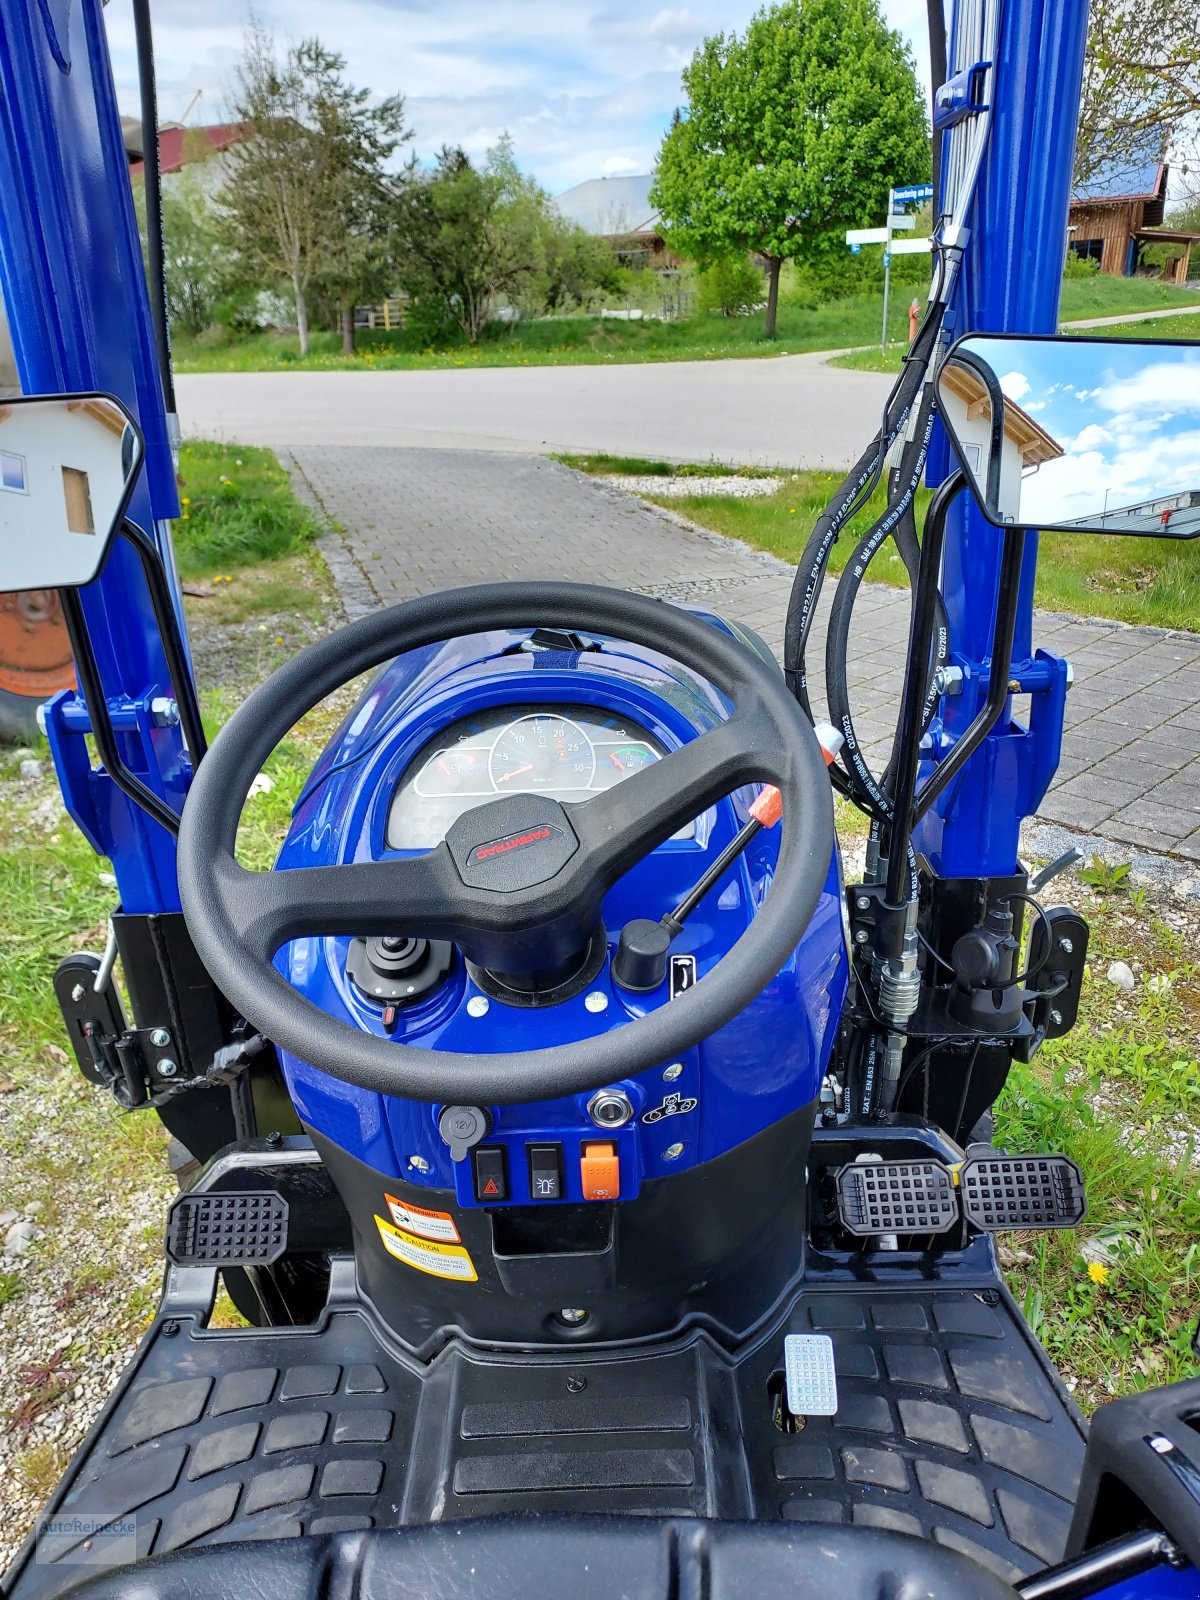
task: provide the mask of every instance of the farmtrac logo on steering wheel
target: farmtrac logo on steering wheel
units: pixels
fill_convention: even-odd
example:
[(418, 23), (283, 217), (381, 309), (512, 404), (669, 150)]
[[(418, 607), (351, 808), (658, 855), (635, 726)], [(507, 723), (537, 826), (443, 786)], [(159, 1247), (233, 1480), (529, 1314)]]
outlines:
[(468, 858), (470, 864), (481, 864), (501, 856), (543, 843), (560, 834), (561, 830), (549, 825), (540, 826), (477, 845), (471, 851)]

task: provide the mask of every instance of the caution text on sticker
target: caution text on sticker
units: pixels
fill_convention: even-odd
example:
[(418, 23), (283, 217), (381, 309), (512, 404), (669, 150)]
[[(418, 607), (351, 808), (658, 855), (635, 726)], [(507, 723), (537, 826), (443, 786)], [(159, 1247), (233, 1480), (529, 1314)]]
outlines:
[(396, 1259), (417, 1270), (437, 1277), (463, 1282), (476, 1282), (478, 1277), (468, 1251), (460, 1245), (450, 1245), (422, 1239), (393, 1225), (376, 1214), (375, 1220), (385, 1249)]

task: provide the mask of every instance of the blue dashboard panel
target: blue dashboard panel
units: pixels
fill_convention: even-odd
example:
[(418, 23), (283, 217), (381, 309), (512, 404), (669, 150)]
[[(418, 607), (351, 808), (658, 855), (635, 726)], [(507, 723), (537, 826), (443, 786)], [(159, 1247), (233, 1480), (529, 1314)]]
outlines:
[[(409, 797), (443, 730), (454, 730), (470, 750), (492, 737), (508, 764), (498, 783), (521, 769), (500, 734), (509, 707), (515, 719), (579, 709), (578, 722), (594, 730), (610, 723), (646, 752), (669, 750), (698, 736), (730, 713), (721, 692), (665, 656), (623, 643), (591, 640), (587, 649), (531, 649), (525, 633), (500, 633), (460, 639), (399, 658), (376, 677), (324, 752), (301, 797), (277, 864), (280, 869), (367, 860), (408, 852), (388, 848), (389, 816), (401, 785)], [(686, 1055), (620, 1083), (635, 1112), (625, 1127), (599, 1130), (587, 1115), (588, 1095), (495, 1109), (488, 1144), (507, 1147), (511, 1204), (530, 1202), (525, 1146), (544, 1140), (565, 1146), (563, 1203), (583, 1199), (577, 1150), (590, 1138), (617, 1145), (622, 1199), (633, 1198), (643, 1182), (712, 1160), (816, 1098), (840, 1020), (847, 969), (837, 861), (832, 859), (826, 886), (803, 943), (766, 991), (735, 1020)], [(383, 1008), (354, 984), (345, 971), (352, 940), (336, 937), (296, 940), (276, 958), (280, 969), (306, 998), (338, 1019), (408, 1044), (463, 1053), (542, 1048), (608, 1031), (670, 1001), (669, 990), (702, 977), (732, 948), (772, 885), (779, 836), (764, 830), (703, 900), (672, 947), (676, 960), (659, 991), (633, 996), (612, 981), (611, 959), (622, 924), (635, 917), (659, 918), (681, 899), (745, 822), (754, 790), (733, 794), (646, 857), (610, 890), (603, 908), (608, 949), (596, 976), (575, 997), (541, 1008), (506, 1003), (485, 992), (457, 954), (444, 983), (399, 1012), (393, 1028), (385, 1029)], [(454, 1163), (436, 1127), (439, 1107), (380, 1096), (337, 1081), (285, 1054), (289, 1090), (304, 1122), (377, 1171), (432, 1189), (456, 1190), (460, 1205), (475, 1205), (470, 1162)]]

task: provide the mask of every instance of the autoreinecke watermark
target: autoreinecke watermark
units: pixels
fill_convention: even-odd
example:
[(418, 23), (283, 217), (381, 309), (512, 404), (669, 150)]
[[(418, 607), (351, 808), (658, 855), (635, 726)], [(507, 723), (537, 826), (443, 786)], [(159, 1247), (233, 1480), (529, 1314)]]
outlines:
[(88, 1511), (85, 1507), (43, 1515), (35, 1525), (36, 1544), (35, 1559), (39, 1562), (61, 1565), (94, 1564), (105, 1566), (132, 1562), (137, 1559), (137, 1521), (132, 1514), (113, 1515), (111, 1511)]

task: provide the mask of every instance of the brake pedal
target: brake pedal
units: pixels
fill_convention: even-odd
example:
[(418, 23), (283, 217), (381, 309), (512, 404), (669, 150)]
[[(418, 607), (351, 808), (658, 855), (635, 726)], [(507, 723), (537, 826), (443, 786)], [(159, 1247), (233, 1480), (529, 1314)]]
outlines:
[(1001, 1156), (989, 1150), (987, 1154), (968, 1155), (958, 1173), (964, 1213), (973, 1224), (986, 1231), (1017, 1229), (1046, 1229), (1074, 1227), (1083, 1219), (1087, 1209), (1084, 1180), (1080, 1168), (1070, 1159), (1062, 1155)]
[(175, 1202), (168, 1217), (166, 1252), (169, 1259), (178, 1266), (200, 1265), (217, 1267), (271, 1264), (285, 1252), (287, 1244), (288, 1204), (280, 1195), (268, 1192), (256, 1191), (185, 1195)]
[(836, 1188), (840, 1221), (850, 1233), (860, 1236), (895, 1234), (940, 1234), (948, 1231), (959, 1222), (959, 1208), (950, 1170), (938, 1161), (869, 1161), (849, 1163), (837, 1173)]

